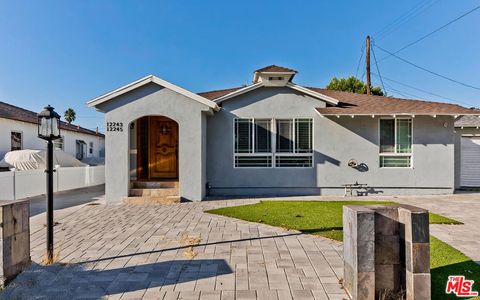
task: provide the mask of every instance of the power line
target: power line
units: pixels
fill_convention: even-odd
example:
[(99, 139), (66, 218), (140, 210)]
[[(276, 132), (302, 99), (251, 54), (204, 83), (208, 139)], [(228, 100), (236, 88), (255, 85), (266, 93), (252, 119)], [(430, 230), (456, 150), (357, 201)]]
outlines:
[(363, 58), (363, 56), (365, 48), (365, 44), (363, 42), (362, 44), (361, 53), (357, 66), (355, 76), (357, 78), (360, 65)]
[(380, 81), (382, 85), (382, 87), (386, 94), (386, 92), (387, 92), (385, 88), (383, 80), (381, 75), (380, 72), (378, 64), (375, 53), (373, 48), (372, 47), (372, 51), (375, 62), (376, 67), (378, 74), (379, 79), (380, 77)]
[[(475, 106), (470, 103), (447, 97), (443, 96), (433, 92), (419, 88), (413, 86), (396, 80), (383, 76), (382, 77), (382, 78), (388, 81), (393, 82), (406, 87), (425, 93), (430, 95), (444, 99), (450, 101), (457, 103), (461, 103), (467, 105), (471, 107)], [(378, 74), (372, 73), (374, 75), (378, 77)]]
[(408, 92), (403, 91), (393, 88), (391, 85), (387, 84), (390, 90), (394, 91), (402, 96), (406, 98), (412, 99), (415, 100), (422, 99), (424, 98), (418, 95), (412, 94)]
[[(412, 42), (399, 49), (392, 53), (394, 54), (398, 53), (411, 46), (417, 43), (430, 36), (443, 29), (461, 19), (474, 12), (479, 9), (480, 9), (480, 5), (479, 5), (463, 14), (450, 21), (436, 29)], [(389, 55), (385, 57), (384, 57), (379, 61), (381, 62), (391, 56)]]
[(392, 22), (374, 35), (379, 40), (383, 39), (392, 33), (397, 30), (408, 22), (426, 11), (440, 0), (436, 0), (430, 3), (429, 4), (430, 0), (425, 0), (416, 5), (399, 17)]
[(380, 36), (386, 32), (392, 27), (399, 22), (404, 18), (410, 14), (416, 9), (428, 1), (426, 0), (423, 1), (418, 3), (407, 11), (402, 14), (393, 21), (387, 25), (385, 26), (380, 30), (375, 33), (375, 36)]
[(438, 73), (425, 68), (416, 64), (396, 55), (393, 53), (381, 47), (374, 44), (374, 48), (375, 47), (400, 60), (408, 64), (424, 71), (442, 78), (447, 80), (473, 89), (480, 90), (480, 88), (460, 81), (454, 79)]

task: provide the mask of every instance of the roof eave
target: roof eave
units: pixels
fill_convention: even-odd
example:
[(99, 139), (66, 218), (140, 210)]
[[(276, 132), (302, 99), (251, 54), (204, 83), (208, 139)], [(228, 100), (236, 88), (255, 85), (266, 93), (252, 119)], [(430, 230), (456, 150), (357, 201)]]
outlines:
[(403, 112), (375, 113), (376, 112), (367, 113), (323, 113), (317, 109), (316, 110), (320, 115), (325, 116), (451, 116), (456, 117), (463, 116), (467, 115), (478, 116), (480, 117), (480, 112), (476, 113), (445, 113), (441, 112), (435, 113), (436, 112), (428, 113)]
[(332, 97), (323, 94), (304, 87), (295, 84), (291, 82), (287, 82), (286, 86), (311, 96), (329, 103), (333, 105), (338, 105), (340, 101)]
[(223, 96), (217, 98), (213, 100), (217, 104), (229, 99), (240, 95), (264, 86), (265, 85), (261, 82), (259, 82), (254, 84), (253, 84), (240, 89), (227, 94)]
[(153, 81), (153, 75), (148, 75), (148, 76), (141, 78), (126, 85), (120, 87), (114, 90), (102, 95), (95, 98), (87, 102), (87, 106), (90, 107), (94, 107), (98, 105), (108, 101), (124, 93), (128, 92), (145, 84)]
[(151, 82), (152, 82), (181, 94), (191, 99), (201, 103), (207, 106), (211, 109), (215, 111), (219, 111), (220, 107), (213, 101), (180, 87), (165, 80), (159, 78), (153, 75), (149, 75), (131, 83), (114, 90), (91, 100), (87, 102), (87, 107), (97, 107), (99, 105), (119, 96), (142, 86)]
[[(339, 100), (311, 90), (301, 86), (295, 84), (291, 82), (287, 82), (285, 86), (290, 88), (296, 90), (313, 97), (329, 103), (333, 105), (338, 105)], [(258, 81), (257, 83), (247, 86), (241, 89), (237, 90), (218, 98), (212, 100), (217, 103), (220, 103), (224, 101), (240, 95), (254, 90), (264, 86), (264, 83)]]

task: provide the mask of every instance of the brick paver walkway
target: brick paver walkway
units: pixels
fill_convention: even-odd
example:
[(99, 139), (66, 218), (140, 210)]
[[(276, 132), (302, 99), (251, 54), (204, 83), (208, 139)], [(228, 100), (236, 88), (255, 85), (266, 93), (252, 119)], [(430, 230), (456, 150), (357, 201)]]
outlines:
[(480, 264), (480, 194), (476, 193), (458, 193), (460, 194), (436, 196), (420, 196), (400, 197), (394, 201), (397, 201), (421, 207), (441, 215), (452, 218), (464, 223), (464, 225), (430, 225), (430, 233), (441, 240), (442, 240), (459, 250)]
[(203, 213), (203, 210), (223, 206), (251, 203), (255, 200), (230, 200), (196, 203), (185, 203), (169, 206), (88, 205), (60, 220), (55, 228), (56, 246), (62, 264), (46, 267), (40, 265), (45, 249), (45, 228), (33, 228), (31, 244), (34, 265), (20, 275), (0, 296), (4, 299), (60, 299), (87, 298), (98, 299), (106, 296), (110, 299), (319, 299), (349, 299), (339, 283), (343, 270), (341, 243), (322, 238), (304, 235), (297, 232)]

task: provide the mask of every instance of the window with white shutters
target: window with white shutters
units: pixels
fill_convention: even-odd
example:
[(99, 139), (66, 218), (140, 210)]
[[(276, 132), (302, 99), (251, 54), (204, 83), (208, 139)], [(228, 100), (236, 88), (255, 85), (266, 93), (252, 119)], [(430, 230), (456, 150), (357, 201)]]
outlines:
[(271, 119), (235, 119), (235, 146), (234, 161), (235, 167), (272, 167), (272, 162), (271, 133)]
[(308, 118), (288, 119), (253, 119), (249, 118), (241, 119), (239, 118), (234, 120), (234, 166), (237, 167), (298, 167), (313, 167), (313, 120)]
[(313, 123), (312, 119), (303, 119), (282, 119), (276, 120), (277, 127), (277, 147), (275, 155), (275, 167), (313, 167), (313, 151), (312, 147), (313, 143)]

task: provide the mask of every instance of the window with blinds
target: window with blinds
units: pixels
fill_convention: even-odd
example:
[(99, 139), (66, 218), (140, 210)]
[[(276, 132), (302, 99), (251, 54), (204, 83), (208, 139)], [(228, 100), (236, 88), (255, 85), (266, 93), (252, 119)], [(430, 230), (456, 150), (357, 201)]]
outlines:
[(380, 153), (380, 167), (391, 167), (395, 168), (402, 167), (412, 167), (412, 119), (406, 118), (398, 118), (396, 119), (380, 119), (380, 143), (379, 147)]
[(280, 119), (276, 120), (268, 119), (247, 119), (235, 119), (234, 124), (234, 167), (313, 167), (313, 120), (305, 118), (300, 119)]
[(275, 167), (313, 167), (313, 153), (312, 144), (313, 138), (312, 127), (313, 119), (281, 119), (276, 120), (277, 138), (277, 146), (275, 156)]
[(272, 167), (272, 155), (271, 120), (269, 119), (235, 119), (235, 152), (234, 163), (236, 167)]

